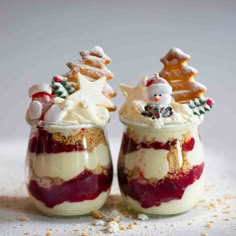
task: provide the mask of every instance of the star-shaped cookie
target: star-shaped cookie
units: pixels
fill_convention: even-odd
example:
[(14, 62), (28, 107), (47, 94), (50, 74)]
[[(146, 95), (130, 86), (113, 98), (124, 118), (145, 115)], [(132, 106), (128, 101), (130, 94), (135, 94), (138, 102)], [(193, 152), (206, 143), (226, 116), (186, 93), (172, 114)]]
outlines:
[(126, 100), (122, 107), (121, 108), (119, 112), (121, 115), (123, 112), (126, 108), (127, 104), (129, 104), (136, 100), (140, 100), (147, 101), (146, 87), (145, 86), (147, 80), (147, 76), (145, 76), (138, 84), (138, 85), (132, 88), (132, 87), (122, 84), (119, 86), (121, 90), (126, 98)]
[(78, 80), (80, 87), (80, 89), (67, 97), (68, 100), (79, 101), (83, 100), (85, 103), (89, 104), (93, 104), (106, 107), (110, 110), (114, 110), (115, 106), (112, 101), (105, 96), (102, 92), (106, 79), (107, 78), (103, 77), (92, 82), (86, 79), (85, 77), (78, 73)]

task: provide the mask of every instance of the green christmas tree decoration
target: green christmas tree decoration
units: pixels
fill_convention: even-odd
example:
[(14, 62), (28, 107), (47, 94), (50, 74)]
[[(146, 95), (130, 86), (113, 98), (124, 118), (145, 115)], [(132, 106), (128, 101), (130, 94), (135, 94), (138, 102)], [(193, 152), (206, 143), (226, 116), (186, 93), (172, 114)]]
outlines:
[(51, 86), (53, 90), (53, 93), (60, 97), (65, 98), (69, 95), (73, 93), (75, 90), (75, 89), (72, 82), (68, 82), (65, 77), (60, 76), (56, 76), (54, 77), (53, 77)]
[(207, 112), (209, 112), (212, 108), (214, 104), (213, 100), (209, 98), (197, 98), (192, 101), (190, 101), (188, 105), (189, 105), (190, 109), (194, 110), (193, 111), (193, 114), (198, 116), (203, 115)]

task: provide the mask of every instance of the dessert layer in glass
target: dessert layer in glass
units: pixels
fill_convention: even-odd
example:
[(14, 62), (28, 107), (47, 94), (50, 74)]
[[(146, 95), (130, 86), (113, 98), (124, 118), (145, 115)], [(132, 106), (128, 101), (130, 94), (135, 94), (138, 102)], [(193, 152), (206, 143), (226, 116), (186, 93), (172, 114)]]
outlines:
[(48, 214), (65, 215), (77, 215), (89, 213), (92, 210), (99, 209), (105, 202), (109, 193), (112, 181), (113, 172), (110, 151), (103, 129), (99, 127), (64, 129), (45, 129), (45, 127), (32, 127), (28, 148), (27, 157), (27, 185), (30, 197), (38, 209)]
[[(189, 210), (199, 200), (192, 197), (196, 200), (190, 204), (187, 203), (188, 199), (184, 195), (188, 188), (191, 187), (191, 192), (188, 196), (201, 192), (203, 184), (197, 184), (198, 179), (202, 183), (201, 177), (204, 170), (204, 155), (202, 146), (196, 126), (183, 125), (181, 126), (176, 126), (160, 129), (149, 129), (138, 126), (126, 127), (122, 140), (118, 164), (118, 175), (120, 188), (122, 193), (130, 206), (138, 211), (154, 214), (174, 214)], [(165, 207), (168, 203), (172, 204), (172, 208)], [(202, 186), (194, 188), (194, 184)], [(174, 200), (176, 207), (173, 207)], [(187, 207), (183, 207), (185, 202)]]

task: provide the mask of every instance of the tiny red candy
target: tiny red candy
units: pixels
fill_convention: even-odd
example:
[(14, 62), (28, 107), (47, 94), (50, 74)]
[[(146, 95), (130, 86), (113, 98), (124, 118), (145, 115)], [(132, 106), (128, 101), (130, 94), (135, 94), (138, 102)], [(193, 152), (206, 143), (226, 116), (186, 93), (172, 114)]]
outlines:
[(212, 106), (214, 102), (213, 101), (212, 99), (207, 99), (206, 104), (210, 106)]
[(61, 82), (62, 80), (62, 79), (56, 76), (55, 78), (54, 76), (54, 81), (57, 82)]

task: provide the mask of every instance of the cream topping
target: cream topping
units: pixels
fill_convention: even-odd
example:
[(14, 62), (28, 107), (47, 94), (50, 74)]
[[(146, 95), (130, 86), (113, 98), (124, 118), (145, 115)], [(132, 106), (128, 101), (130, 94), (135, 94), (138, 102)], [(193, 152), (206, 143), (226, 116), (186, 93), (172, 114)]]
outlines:
[(153, 119), (146, 116), (142, 115), (144, 108), (147, 104), (148, 100), (146, 95), (147, 89), (143, 83), (144, 79), (143, 78), (139, 84), (133, 88), (125, 85), (121, 85), (120, 87), (126, 99), (125, 103), (124, 103), (119, 112), (120, 120), (127, 125), (139, 125), (148, 127), (153, 128), (161, 128), (166, 126), (171, 125), (182, 123), (199, 124), (200, 121), (199, 118), (194, 115), (188, 104), (184, 104), (176, 103), (173, 98), (170, 104), (173, 110), (173, 114), (169, 117), (161, 117), (158, 119)]
[(82, 125), (91, 125), (104, 126), (109, 121), (110, 117), (109, 111), (114, 111), (116, 107), (110, 98), (115, 96), (115, 92), (106, 80), (112, 79), (113, 75), (107, 68), (106, 65), (110, 63), (111, 59), (106, 55), (101, 47), (97, 46), (89, 50), (80, 52), (82, 59), (83, 60), (76, 65), (69, 63), (71, 66), (71, 73), (68, 73), (63, 76), (59, 75), (53, 77), (51, 84), (42, 83), (33, 85), (29, 90), (29, 95), (32, 99), (29, 107), (26, 113), (26, 120), (30, 123), (37, 121), (43, 121), (47, 123), (54, 124), (72, 123)]

